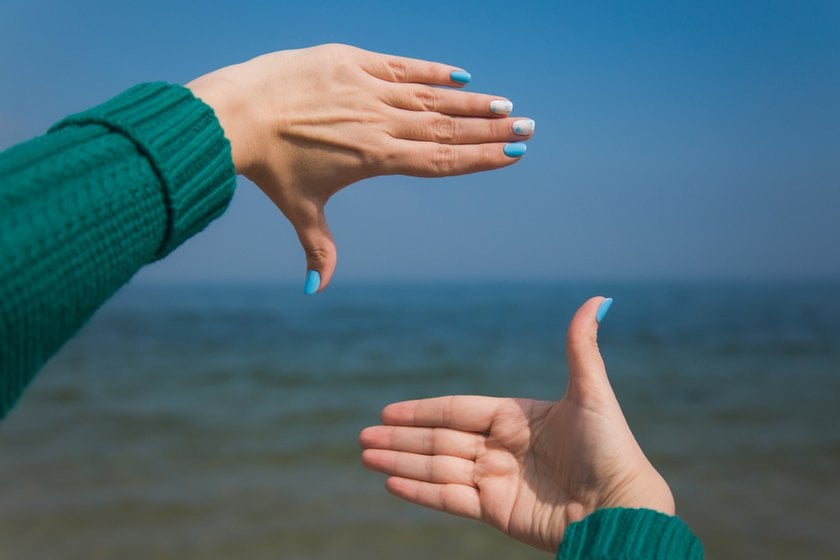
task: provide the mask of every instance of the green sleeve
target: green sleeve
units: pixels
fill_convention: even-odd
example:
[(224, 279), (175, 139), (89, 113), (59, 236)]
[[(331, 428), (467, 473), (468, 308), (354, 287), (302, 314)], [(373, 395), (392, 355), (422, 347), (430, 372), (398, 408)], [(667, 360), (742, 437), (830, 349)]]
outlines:
[(46, 134), (0, 152), (0, 419), (8, 412), (39, 368), (89, 319), (96, 309), (146, 264), (163, 257), (222, 213), (231, 199), (236, 179), (230, 146), (211, 108), (195, 98), (187, 88), (163, 83), (140, 84), (97, 107), (62, 120)]
[(703, 545), (681, 519), (651, 510), (641, 509), (610, 508), (598, 510), (567, 528), (557, 556), (558, 560), (703, 560)]

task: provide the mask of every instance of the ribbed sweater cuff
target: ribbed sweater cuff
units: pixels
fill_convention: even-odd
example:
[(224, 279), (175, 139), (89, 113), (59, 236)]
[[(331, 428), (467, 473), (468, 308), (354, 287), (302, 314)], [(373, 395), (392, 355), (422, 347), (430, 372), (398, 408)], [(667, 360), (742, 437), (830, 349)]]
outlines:
[(641, 509), (610, 508), (596, 511), (580, 521), (572, 524), (567, 528), (557, 556), (558, 560), (642, 560), (677, 559), (700, 560), (704, 557), (702, 544), (681, 519), (651, 510)]
[(52, 130), (74, 125), (97, 124), (103, 125), (128, 137), (151, 163), (162, 185), (168, 218), (165, 238), (157, 252), (157, 258), (162, 258), (221, 214), (227, 206), (232, 196), (235, 184), (235, 174), (230, 145), (212, 109), (194, 96), (190, 90), (178, 85), (157, 82), (137, 85), (100, 105), (80, 113), (69, 116), (55, 125)]

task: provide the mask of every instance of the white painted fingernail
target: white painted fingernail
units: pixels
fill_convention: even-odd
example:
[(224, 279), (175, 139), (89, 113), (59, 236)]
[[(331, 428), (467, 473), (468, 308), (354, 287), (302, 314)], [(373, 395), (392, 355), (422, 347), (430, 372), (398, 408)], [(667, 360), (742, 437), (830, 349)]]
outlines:
[(535, 121), (531, 119), (523, 119), (514, 121), (512, 125), (512, 129), (515, 134), (525, 136), (533, 134), (535, 127)]
[(503, 100), (494, 100), (490, 102), (490, 111), (497, 114), (501, 114), (506, 115), (511, 113), (513, 108), (512, 102)]

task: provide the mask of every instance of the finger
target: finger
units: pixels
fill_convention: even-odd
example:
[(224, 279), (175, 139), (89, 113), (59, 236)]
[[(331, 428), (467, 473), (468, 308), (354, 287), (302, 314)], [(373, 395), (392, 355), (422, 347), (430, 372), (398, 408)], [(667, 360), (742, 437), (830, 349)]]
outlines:
[(398, 140), (393, 144), (390, 152), (383, 162), (383, 174), (401, 174), (422, 177), (441, 177), (458, 175), (501, 168), (515, 163), (520, 160), (525, 150), (525, 143), (493, 143), (458, 145), (441, 144), (434, 142), (422, 142), (407, 140)]
[(426, 399), (400, 402), (389, 405), (384, 408), (381, 415), (383, 423), (387, 425), (404, 426), (439, 427), (478, 433), (487, 433), (498, 410), (504, 399), (479, 396), (449, 396)]
[(498, 119), (454, 117), (437, 113), (410, 113), (402, 112), (401, 118), (394, 120), (391, 132), (392, 136), (402, 139), (431, 142), (442, 144), (481, 144), (493, 142), (514, 142), (528, 140), (533, 133), (535, 125), (533, 120), (522, 118), (508, 118)]
[(415, 504), (451, 514), (473, 519), (481, 519), (481, 509), (478, 491), (473, 487), (454, 484), (437, 484), (396, 477), (390, 477), (386, 483), (387, 490), (395, 496)]
[(479, 452), (484, 446), (484, 436), (474, 433), (442, 428), (431, 428), (395, 426), (375, 426), (367, 428), (361, 432), (359, 440), (362, 447), (367, 448), (383, 449), (427, 455), (444, 455), (471, 460), (475, 460)]
[(506, 116), (512, 112), (513, 104), (504, 97), (412, 84), (394, 84), (386, 89), (381, 95), (384, 102), (393, 107), (406, 110), (436, 112), (449, 115), (486, 117)]
[(474, 476), (475, 462), (466, 459), (442, 455), (433, 456), (379, 449), (365, 449), (362, 454), (362, 463), (366, 468), (387, 474), (422, 481), (446, 484), (459, 484), (471, 486), (475, 484)]
[(567, 332), (566, 347), (567, 360), (569, 371), (569, 392), (581, 397), (587, 397), (611, 392), (605, 365), (600, 353), (597, 340), (599, 321), (599, 309), (603, 310), (608, 309), (612, 301), (601, 297), (595, 297), (584, 303), (577, 311), (571, 321)]
[(323, 206), (312, 203), (289, 216), (290, 220), (296, 231), (305, 254), (307, 265), (307, 272), (304, 290), (306, 294), (310, 295), (324, 290), (330, 281), (336, 265), (337, 253), (334, 240), (324, 214)]
[(392, 82), (405, 83), (415, 83), (457, 87), (461, 87), (470, 81), (471, 76), (461, 68), (445, 64), (423, 60), (389, 55), (377, 54), (366, 59), (362, 64), (362, 68), (370, 74), (378, 78)]

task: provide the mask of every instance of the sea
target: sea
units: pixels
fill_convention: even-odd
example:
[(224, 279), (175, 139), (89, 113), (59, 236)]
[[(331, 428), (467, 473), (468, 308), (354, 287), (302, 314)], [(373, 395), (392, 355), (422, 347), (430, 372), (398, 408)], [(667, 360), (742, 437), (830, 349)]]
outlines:
[(384, 490), (384, 476), (363, 469), (357, 439), (360, 429), (376, 424), (383, 405), (402, 400), (459, 393), (559, 400), (566, 384), (564, 333), (574, 310), (591, 295), (605, 295), (616, 301), (600, 328), (600, 345), (614, 389), (639, 443), (672, 487), (679, 514), (701, 538), (709, 559), (839, 559), (840, 551), (840, 284), (815, 282), (365, 283), (336, 280), (324, 293), (309, 297), (290, 284), (130, 284), (122, 290), (43, 368), (14, 410), (0, 424), (0, 559), (389, 559), (536, 559), (549, 557), (484, 525), (402, 502)]

